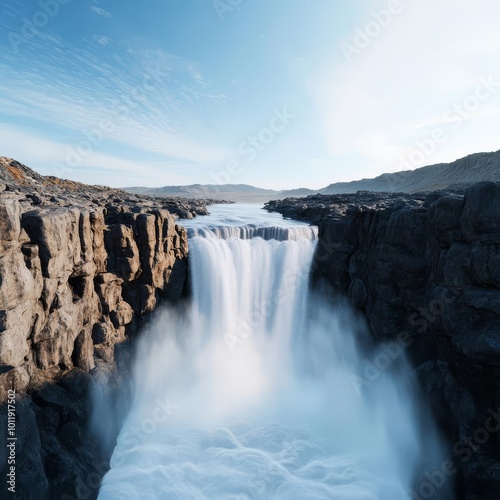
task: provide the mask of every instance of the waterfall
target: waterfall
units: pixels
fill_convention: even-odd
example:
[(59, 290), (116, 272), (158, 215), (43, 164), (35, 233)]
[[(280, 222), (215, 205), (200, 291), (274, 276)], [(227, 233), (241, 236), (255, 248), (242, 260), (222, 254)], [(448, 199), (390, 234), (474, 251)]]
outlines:
[(188, 234), (189, 238), (193, 238), (199, 236), (206, 238), (214, 237), (225, 239), (233, 238), (244, 239), (249, 239), (259, 237), (265, 240), (276, 240), (281, 241), (288, 240), (315, 239), (318, 233), (317, 228), (309, 226), (288, 228), (278, 227), (262, 227), (252, 224), (248, 224), (243, 226), (217, 226), (205, 228), (193, 228), (189, 229)]
[(190, 261), (192, 300), (188, 306), (160, 310), (140, 341), (133, 377), (134, 393), (132, 407), (125, 421), (100, 492), (99, 499), (278, 499), (289, 500), (354, 499), (408, 499), (423, 444), (415, 425), (416, 411), (405, 369), (395, 378), (391, 369), (383, 370), (366, 391), (360, 390), (358, 379), (365, 364), (354, 339), (364, 327), (347, 309), (335, 309), (322, 297), (309, 293), (308, 279), (316, 245), (316, 229), (291, 223), (286, 227), (219, 226), (190, 229)]

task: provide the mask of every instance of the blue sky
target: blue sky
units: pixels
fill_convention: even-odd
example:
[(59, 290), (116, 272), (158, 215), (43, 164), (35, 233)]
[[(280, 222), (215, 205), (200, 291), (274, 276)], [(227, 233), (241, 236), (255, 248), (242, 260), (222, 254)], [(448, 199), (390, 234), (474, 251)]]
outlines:
[(454, 159), (473, 152), (499, 150), (498, 128), (500, 113), (500, 32), (497, 28), (500, 7), (497, 1), (418, 0), (153, 0), (14, 0), (0, 3), (0, 154), (11, 156), (43, 173), (92, 183), (118, 186), (208, 183), (245, 183), (276, 189), (302, 187), (320, 188), (332, 182), (357, 179)]

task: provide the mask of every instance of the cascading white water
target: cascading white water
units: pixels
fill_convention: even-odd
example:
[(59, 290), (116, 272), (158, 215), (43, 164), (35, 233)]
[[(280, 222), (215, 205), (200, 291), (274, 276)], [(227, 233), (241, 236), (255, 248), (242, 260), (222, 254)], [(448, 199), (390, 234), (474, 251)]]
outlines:
[(308, 295), (308, 274), (314, 254), (316, 232), (305, 225), (282, 223), (282, 227), (261, 231), (259, 237), (247, 229), (200, 230), (197, 221), (192, 229), (190, 243), (190, 266), (192, 277), (193, 302), (182, 310), (163, 309), (143, 336), (135, 364), (133, 404), (120, 433), (108, 473), (103, 480), (99, 499), (231, 499), (236, 500), (259, 499), (307, 500), (336, 499), (408, 499), (416, 461), (421, 452), (414, 421), (414, 410), (408, 389), (383, 372), (366, 395), (361, 395), (353, 381), (363, 364), (357, 352), (353, 332), (353, 317), (322, 303), (321, 298)]

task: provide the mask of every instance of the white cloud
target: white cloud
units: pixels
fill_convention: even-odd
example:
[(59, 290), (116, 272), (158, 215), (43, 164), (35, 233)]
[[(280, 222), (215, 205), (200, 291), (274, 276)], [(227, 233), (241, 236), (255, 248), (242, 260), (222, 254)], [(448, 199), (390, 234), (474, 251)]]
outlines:
[(205, 84), (203, 77), (199, 70), (195, 67), (195, 66), (192, 65), (188, 66), (188, 71), (194, 80), (199, 83), (203, 85)]
[[(473, 3), (450, 0), (421, 0), (417, 2), (403, 2), (404, 8), (381, 33), (348, 64), (339, 47), (328, 69), (311, 83), (311, 90), (316, 102), (331, 156), (348, 158), (354, 168), (338, 170), (336, 180), (349, 180), (401, 169), (401, 158), (406, 158), (416, 147), (416, 141), (431, 137), (436, 128), (445, 128), (447, 139), (441, 144), (437, 144), (434, 152), (425, 156), (421, 165), (453, 160), (460, 156), (479, 151), (498, 150), (500, 146), (496, 124), (500, 107), (500, 87), (455, 129), (445, 118), (446, 112), (473, 95), (481, 77), (488, 78), (493, 71), (500, 81), (500, 74), (496, 62), (500, 57), (500, 34), (497, 21), (500, 10), (498, 2), (491, 0), (479, 0)], [(367, 10), (367, 17), (359, 20), (359, 28), (363, 29), (372, 16)], [(374, 10), (386, 8), (388, 1), (373, 2)], [(346, 40), (353, 40), (356, 32), (354, 28)]]
[(125, 53), (108, 55), (101, 52), (77, 50), (64, 44), (51, 42), (51, 51), (44, 47), (33, 47), (37, 59), (30, 61), (29, 70), (13, 65), (0, 65), (3, 77), (0, 83), (0, 108), (4, 114), (38, 121), (76, 131), (80, 141), (88, 133), (98, 128), (103, 120), (113, 123), (113, 130), (106, 133), (106, 139), (147, 152), (160, 155), (169, 161), (176, 160), (208, 164), (225, 160), (228, 153), (218, 142), (216, 129), (198, 121), (199, 112), (219, 105), (220, 97), (200, 92), (198, 82), (204, 79), (193, 63), (160, 51), (148, 52), (138, 52), (131, 50)]
[(94, 6), (90, 6), (90, 10), (97, 14), (98, 15), (103, 17), (110, 18), (112, 17), (112, 14), (104, 9)]
[(101, 184), (113, 186), (154, 185), (160, 180), (167, 184), (175, 184), (186, 183), (187, 179), (182, 174), (176, 173), (180, 170), (178, 165), (166, 162), (134, 161), (114, 155), (101, 153), (98, 149), (83, 157), (81, 163), (70, 166), (66, 161), (69, 149), (74, 150), (75, 145), (49, 140), (19, 128), (15, 128), (10, 125), (0, 123), (0, 155), (11, 157), (33, 168), (43, 175), (53, 175), (92, 184)]
[(100, 45), (106, 46), (107, 45), (111, 42), (111, 39), (109, 37), (102, 35), (98, 35), (96, 34), (92, 36), (92, 38), (93, 40)]

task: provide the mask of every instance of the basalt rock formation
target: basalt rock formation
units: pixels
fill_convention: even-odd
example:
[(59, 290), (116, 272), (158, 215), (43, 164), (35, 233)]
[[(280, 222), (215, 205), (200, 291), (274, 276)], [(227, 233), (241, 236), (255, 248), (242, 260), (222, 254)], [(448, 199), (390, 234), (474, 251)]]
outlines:
[[(483, 182), (461, 191), (444, 191), (411, 195), (360, 192), (348, 195), (318, 195), (305, 198), (269, 202), (265, 208), (291, 218), (318, 224), (319, 240), (312, 277), (313, 283), (327, 282), (338, 295), (345, 297), (365, 314), (375, 339), (399, 342), (413, 362), (425, 396), (431, 403), (451, 443), (449, 455), (459, 470), (456, 498), (479, 500), (498, 498), (500, 487), (500, 414), (500, 183)], [(368, 373), (361, 385), (368, 385), (373, 382)], [(442, 498), (437, 488), (435, 498)]]
[[(90, 186), (41, 175), (13, 160), (0, 157), (0, 402), (5, 401), (9, 390), (16, 390), (17, 498), (94, 498), (107, 462), (87, 429), (91, 407), (90, 394), (95, 381), (114, 378), (117, 364), (126, 354), (128, 344), (141, 323), (162, 299), (176, 301), (182, 296), (186, 284), (188, 247), (186, 232), (176, 221), (177, 216), (189, 217), (207, 213), (208, 200), (153, 199), (99, 186)], [(5, 405), (0, 412), (2, 443), (0, 447), (0, 470), (4, 479), (8, 470), (6, 447), (3, 442), (8, 423)], [(1, 492), (7, 486), (2, 480)]]

